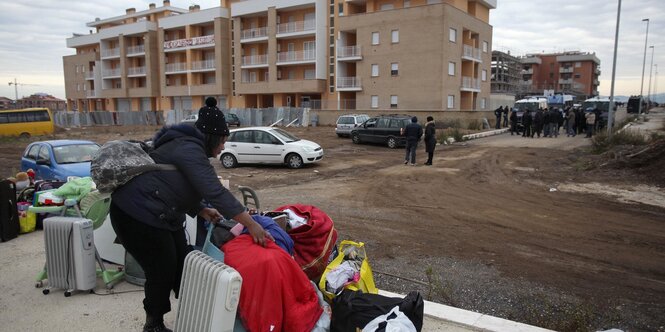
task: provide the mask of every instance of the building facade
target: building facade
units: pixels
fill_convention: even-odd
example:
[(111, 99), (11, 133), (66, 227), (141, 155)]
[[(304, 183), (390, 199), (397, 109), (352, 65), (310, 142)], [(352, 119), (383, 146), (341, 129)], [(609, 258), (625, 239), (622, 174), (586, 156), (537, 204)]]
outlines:
[(594, 53), (572, 52), (563, 52), (565, 53), (547, 54), (540, 54), (528, 55), (520, 58), (522, 65), (522, 71), (521, 92), (526, 95), (531, 94), (542, 94), (546, 90), (586, 98), (598, 95), (598, 91), (600, 70), (600, 61)]
[(521, 72), (523, 66), (519, 58), (511, 55), (510, 52), (492, 51), (491, 74), (491, 93), (517, 95), (521, 85), (522, 77)]
[(496, 8), (496, 0), (278, 0), (222, 0), (219, 7), (202, 10), (195, 4), (187, 10), (173, 7), (166, 0), (160, 8), (151, 3), (147, 10), (128, 9), (124, 15), (87, 23), (94, 31), (87, 35), (77, 35), (67, 40), (67, 46), (76, 49), (76, 54), (63, 57), (67, 98), (73, 110), (110, 110), (114, 111), (161, 110), (194, 110), (202, 106), (206, 97), (215, 96), (222, 107), (305, 107), (329, 109), (487, 110), (490, 91), (490, 75), (492, 28), (489, 24), (490, 9)]
[(37, 93), (17, 100), (16, 107), (17, 109), (30, 108), (39, 108), (43, 107), (48, 108), (52, 111), (62, 111), (66, 110), (66, 101), (44, 93)]

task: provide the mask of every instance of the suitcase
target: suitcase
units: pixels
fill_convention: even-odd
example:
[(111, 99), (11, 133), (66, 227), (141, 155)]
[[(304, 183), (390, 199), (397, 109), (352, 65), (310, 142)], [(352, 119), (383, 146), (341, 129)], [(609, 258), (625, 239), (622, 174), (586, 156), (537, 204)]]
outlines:
[(5, 242), (15, 238), (18, 236), (20, 227), (19, 224), (19, 218), (17, 209), (16, 194), (16, 186), (11, 180), (4, 180), (0, 181), (0, 242)]

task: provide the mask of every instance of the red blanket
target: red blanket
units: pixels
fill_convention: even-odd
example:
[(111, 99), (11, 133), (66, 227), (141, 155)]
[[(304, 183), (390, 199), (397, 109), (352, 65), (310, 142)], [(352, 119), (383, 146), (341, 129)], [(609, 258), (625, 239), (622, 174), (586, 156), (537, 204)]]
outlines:
[(294, 240), (294, 257), (296, 261), (311, 280), (318, 280), (323, 273), (328, 263), (328, 259), (337, 240), (337, 232), (334, 228), (333, 220), (325, 213), (316, 207), (308, 205), (298, 204), (281, 206), (275, 211), (281, 211), (289, 209), (302, 217), (307, 218), (307, 224), (298, 227), (289, 231), (289, 236)]
[(267, 241), (265, 248), (255, 244), (249, 235), (241, 235), (222, 246), (225, 255), (224, 262), (238, 271), (243, 279), (241, 289), (239, 307), (240, 316), (246, 331), (272, 331), (276, 332), (283, 331), (311, 331), (322, 313), (322, 308), (319, 306), (317, 296), (307, 277), (292, 258), (272, 241)]

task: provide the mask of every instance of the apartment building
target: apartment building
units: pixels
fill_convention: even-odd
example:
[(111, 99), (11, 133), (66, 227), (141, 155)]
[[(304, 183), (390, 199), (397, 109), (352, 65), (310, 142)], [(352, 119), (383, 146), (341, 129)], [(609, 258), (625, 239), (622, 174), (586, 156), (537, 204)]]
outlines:
[(63, 57), (67, 98), (75, 110), (97, 110), (198, 109), (207, 96), (216, 96), (223, 107), (274, 107), (289, 106), (331, 109), (486, 110), (490, 92), (490, 74), (492, 28), (489, 24), (489, 11), (497, 6), (495, 0), (222, 0), (219, 7), (202, 10), (194, 4), (188, 10), (172, 7), (167, 0), (161, 8), (151, 4), (147, 10), (137, 12), (130, 7), (124, 15), (87, 23), (97, 31), (88, 35), (77, 35), (67, 40), (68, 47), (76, 48), (76, 55)]
[(543, 94), (543, 90), (552, 90), (556, 93), (561, 93), (574, 95), (580, 97), (588, 97), (597, 96), (598, 92), (600, 69), (600, 59), (593, 53), (575, 51), (569, 52), (550, 54), (534, 54), (523, 56), (520, 60), (522, 64), (522, 90), (527, 94)]
[(16, 108), (20, 109), (25, 108), (30, 108), (43, 107), (48, 108), (53, 111), (61, 111), (66, 110), (66, 101), (45, 93), (36, 93), (26, 97), (24, 97), (18, 100), (17, 103)]
[(522, 77), (521, 72), (523, 66), (519, 58), (511, 55), (510, 51), (506, 52), (497, 51), (492, 51), (491, 74), (491, 93), (495, 93), (517, 95), (521, 86)]

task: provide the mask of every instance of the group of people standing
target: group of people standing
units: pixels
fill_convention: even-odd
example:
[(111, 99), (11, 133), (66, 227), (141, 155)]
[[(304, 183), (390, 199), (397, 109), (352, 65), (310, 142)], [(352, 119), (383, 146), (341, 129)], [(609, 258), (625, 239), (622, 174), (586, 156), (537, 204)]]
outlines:
[[(404, 164), (409, 164), (416, 167), (416, 152), (418, 144), (423, 135), (423, 127), (419, 124), (416, 116), (411, 117), (411, 123), (403, 128), (402, 135), (406, 136), (406, 152)], [(432, 116), (428, 116), (424, 132), (425, 151), (428, 153), (428, 158), (425, 165), (431, 166), (432, 164), (434, 151), (436, 146), (436, 129), (434, 120)]]
[(585, 111), (578, 107), (554, 108), (540, 108), (537, 110), (529, 110), (521, 111), (515, 108), (511, 110), (506, 106), (505, 108), (501, 107), (495, 110), (496, 122), (496, 129), (501, 129), (501, 116), (509, 113), (511, 135), (522, 135), (522, 137), (542, 137), (558, 137), (562, 126), (563, 127), (567, 137), (574, 137), (579, 134), (585, 133), (587, 138), (592, 137), (593, 133), (599, 129), (601, 111), (597, 108), (587, 108)]

